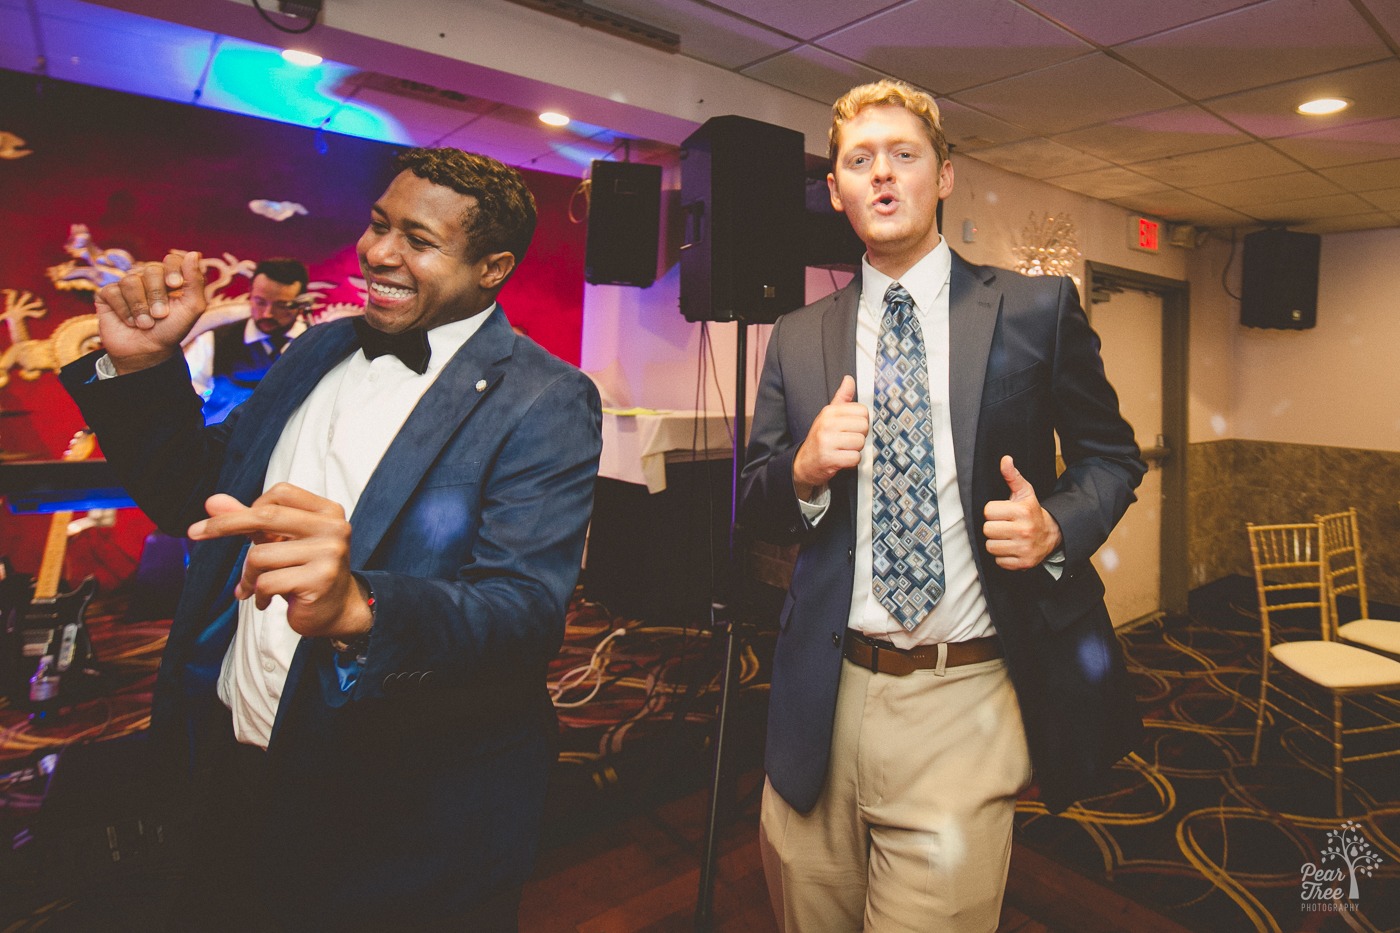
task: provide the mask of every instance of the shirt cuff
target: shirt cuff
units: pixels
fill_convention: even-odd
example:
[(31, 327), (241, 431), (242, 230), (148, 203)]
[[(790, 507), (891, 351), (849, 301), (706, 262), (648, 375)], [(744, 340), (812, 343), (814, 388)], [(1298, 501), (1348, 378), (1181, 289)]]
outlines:
[(99, 381), (115, 378), (119, 375), (115, 368), (109, 354), (103, 354), (95, 363), (96, 380)]
[(810, 501), (799, 499), (798, 503), (803, 518), (809, 528), (816, 527), (824, 516), (830, 506), (831, 496), (830, 487), (825, 487)]
[(1066, 557), (1062, 547), (1056, 549), (1053, 553), (1044, 559), (1042, 565), (1050, 574), (1054, 580), (1058, 581), (1064, 573)]

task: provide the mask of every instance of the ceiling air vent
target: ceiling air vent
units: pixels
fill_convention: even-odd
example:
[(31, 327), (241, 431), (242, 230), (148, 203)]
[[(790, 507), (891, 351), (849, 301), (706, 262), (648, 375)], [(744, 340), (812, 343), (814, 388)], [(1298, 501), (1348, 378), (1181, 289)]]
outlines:
[(679, 35), (577, 0), (509, 0), (516, 4), (576, 22), (582, 25), (667, 52), (677, 52), (681, 49)]

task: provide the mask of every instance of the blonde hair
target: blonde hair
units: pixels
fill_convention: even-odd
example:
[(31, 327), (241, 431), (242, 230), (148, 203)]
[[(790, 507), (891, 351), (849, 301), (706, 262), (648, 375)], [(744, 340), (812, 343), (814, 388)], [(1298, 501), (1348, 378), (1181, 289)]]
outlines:
[(943, 130), (939, 109), (932, 96), (901, 81), (884, 79), (875, 82), (854, 87), (836, 101), (833, 107), (833, 119), (829, 134), (829, 157), (834, 169), (838, 153), (841, 129), (866, 107), (886, 105), (901, 106), (914, 115), (924, 127), (927, 135), (933, 146), (940, 166), (950, 158), (950, 148)]

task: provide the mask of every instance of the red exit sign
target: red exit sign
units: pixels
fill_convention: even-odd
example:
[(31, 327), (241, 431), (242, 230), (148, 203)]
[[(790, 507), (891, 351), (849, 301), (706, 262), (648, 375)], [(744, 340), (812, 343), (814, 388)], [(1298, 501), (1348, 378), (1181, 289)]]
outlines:
[(1128, 244), (1130, 248), (1144, 252), (1155, 253), (1160, 253), (1162, 226), (1160, 221), (1140, 215), (1134, 215), (1129, 218), (1129, 233)]

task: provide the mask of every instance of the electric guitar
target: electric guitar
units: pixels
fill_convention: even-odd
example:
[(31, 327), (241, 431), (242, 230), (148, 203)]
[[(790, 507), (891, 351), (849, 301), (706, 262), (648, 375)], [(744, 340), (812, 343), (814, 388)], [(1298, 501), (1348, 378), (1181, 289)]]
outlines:
[[(69, 692), (95, 657), (84, 618), (86, 608), (98, 588), (94, 577), (89, 577), (69, 593), (60, 593), (59, 588), (73, 513), (61, 510), (52, 515), (41, 564), (27, 608), (15, 614), (8, 624), (11, 645), (19, 649), (18, 675), (10, 687), (16, 699), (29, 708), (33, 720), (40, 721), (57, 712)], [(74, 461), (88, 459), (96, 447), (92, 431), (85, 429), (75, 436), (64, 455), (63, 460)]]

